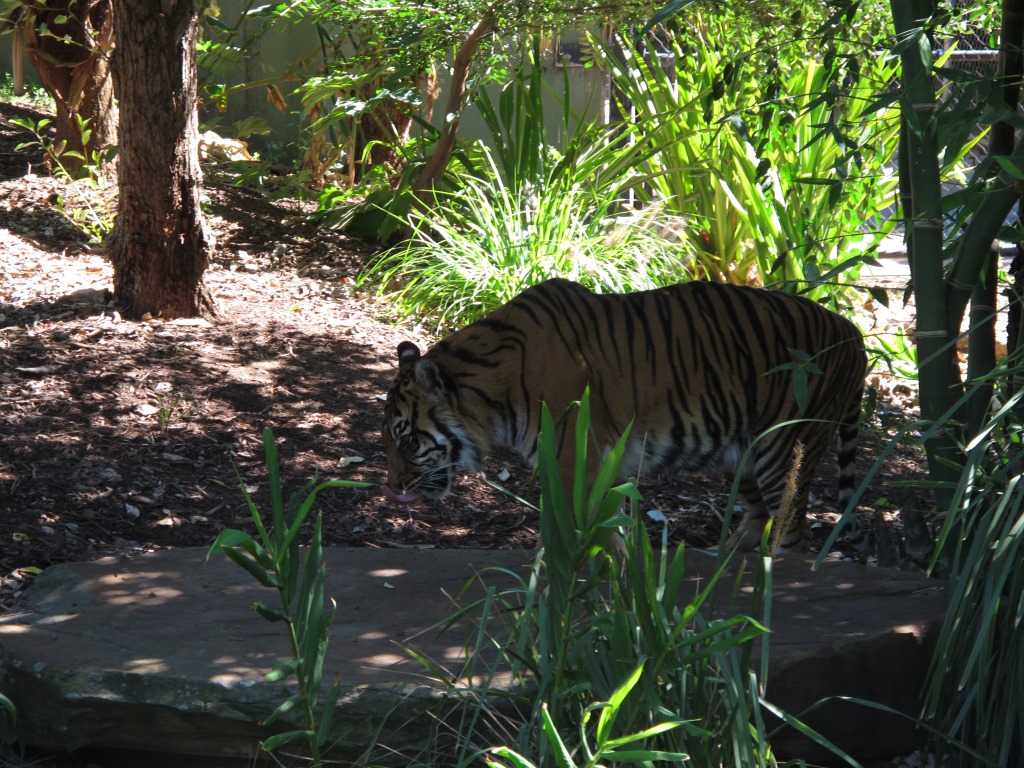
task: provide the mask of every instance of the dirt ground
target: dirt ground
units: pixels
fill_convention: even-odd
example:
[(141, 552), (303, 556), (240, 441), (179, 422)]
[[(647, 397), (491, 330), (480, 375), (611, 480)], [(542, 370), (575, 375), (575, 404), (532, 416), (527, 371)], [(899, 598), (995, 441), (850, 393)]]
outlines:
[[(387, 308), (354, 290), (354, 279), (374, 250), (357, 239), (313, 227), (298, 203), (272, 202), (267, 191), (217, 182), (213, 170), (207, 172), (208, 218), (218, 246), (206, 278), (222, 313), (218, 321), (123, 322), (110, 298), (112, 271), (100, 248), (92, 247), (64, 212), (97, 194), (50, 176), (37, 153), (14, 148), (32, 136), (8, 121), (24, 109), (2, 103), (0, 113), (0, 573), (0, 604), (10, 603), (36, 569), (60, 562), (186, 546), (207, 546), (224, 527), (252, 528), (236, 469), (259, 503), (267, 502), (261, 431), (269, 426), (277, 437), (286, 487), (294, 491), (312, 477), (383, 482), (385, 469), (379, 430), (383, 398), (393, 372), (396, 344), (407, 338), (427, 345), (430, 336), (414, 325), (386, 323)], [(532, 548), (537, 518), (527, 507), (478, 478), (467, 477), (445, 503), (396, 509), (375, 490), (328, 490), (319, 499), (327, 546)], [(729, 486), (718, 479), (699, 477), (645, 483), (644, 511), (659, 510), (674, 537), (702, 547), (717, 542)], [(907, 445), (891, 456), (862, 500), (862, 511), (899, 509), (914, 493), (892, 487), (892, 481), (922, 476), (921, 454)], [(493, 456), (485, 475), (528, 500), (537, 497), (528, 471), (515, 455)], [(899, 417), (897, 401), (884, 397), (861, 441), (860, 470), (866, 471), (886, 439), (878, 417)], [(835, 518), (835, 465), (826, 460), (812, 508), (822, 538)]]

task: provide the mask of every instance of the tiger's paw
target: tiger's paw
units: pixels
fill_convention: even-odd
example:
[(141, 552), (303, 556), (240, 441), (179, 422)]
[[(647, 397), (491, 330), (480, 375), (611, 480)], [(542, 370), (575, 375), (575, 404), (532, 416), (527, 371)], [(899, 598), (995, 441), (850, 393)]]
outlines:
[(729, 551), (738, 550), (744, 552), (753, 552), (759, 549), (761, 542), (761, 533), (753, 529), (742, 526), (732, 533), (726, 543), (725, 548)]
[[(776, 554), (790, 552), (799, 553), (809, 551), (810, 532), (808, 526), (804, 525), (798, 528), (785, 532), (776, 543), (771, 535), (769, 535), (767, 544), (773, 555)], [(744, 552), (755, 552), (760, 550), (764, 533), (763, 529), (752, 527), (742, 525), (730, 536), (726, 544), (728, 550), (737, 549)]]

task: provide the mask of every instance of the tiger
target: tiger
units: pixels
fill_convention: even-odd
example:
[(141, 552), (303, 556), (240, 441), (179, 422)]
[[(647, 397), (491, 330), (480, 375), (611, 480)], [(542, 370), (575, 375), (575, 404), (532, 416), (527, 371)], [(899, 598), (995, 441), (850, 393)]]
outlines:
[[(542, 402), (558, 417), (590, 387), (592, 434), (605, 454), (632, 423), (619, 480), (643, 473), (718, 471), (735, 474), (746, 451), (751, 450), (737, 488), (745, 513), (727, 545), (756, 550), (768, 520), (792, 504), (785, 531), (777, 532), (779, 549), (806, 549), (810, 533), (806, 517), (809, 488), (816, 469), (834, 436), (838, 435), (838, 485), (841, 510), (851, 502), (855, 487), (855, 461), (867, 362), (863, 336), (853, 322), (805, 297), (767, 289), (708, 282), (688, 282), (634, 293), (600, 294), (566, 279), (551, 279), (528, 288), (501, 307), (432, 345), (424, 355), (412, 341), (398, 344), (398, 372), (386, 396), (382, 431), (388, 467), (384, 493), (397, 502), (443, 498), (451, 490), (457, 470), (477, 471), (493, 447), (510, 447), (536, 466)], [(572, 477), (574, 419), (562, 419), (556, 449), (563, 478)], [(595, 476), (601, 455), (588, 457), (588, 478)]]

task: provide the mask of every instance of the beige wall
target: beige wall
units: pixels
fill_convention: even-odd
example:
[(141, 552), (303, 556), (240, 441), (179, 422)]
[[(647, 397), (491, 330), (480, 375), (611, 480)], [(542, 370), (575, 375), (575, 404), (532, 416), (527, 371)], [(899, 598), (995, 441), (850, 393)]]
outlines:
[[(245, 29), (242, 33), (246, 54), (242, 61), (227, 71), (225, 79), (230, 85), (284, 76), (291, 68), (310, 73), (316, 66), (319, 39), (313, 24), (285, 24), (259, 38), (245, 43)], [(207, 128), (212, 125), (223, 135), (232, 135), (231, 125), (249, 116), (259, 116), (270, 122), (272, 136), (250, 140), (258, 147), (268, 138), (279, 145), (293, 144), (300, 141), (298, 111), (300, 103), (296, 95), (289, 96), (289, 112), (282, 112), (268, 99), (266, 87), (254, 87), (231, 96), (226, 113), (210, 112), (202, 116)], [(578, 112), (589, 108), (588, 116), (598, 115), (601, 106), (601, 75), (596, 69), (570, 65), (568, 69), (572, 108)], [(563, 68), (555, 65), (555, 44), (545, 52), (544, 61), (551, 92), (547, 97), (546, 106), (550, 114), (551, 140), (557, 141), (562, 109), (555, 95), (563, 93)], [(476, 110), (471, 107), (464, 112), (459, 134), (466, 137), (486, 138), (488, 133)], [(0, 72), (11, 72), (11, 36), (3, 33), (0, 37)], [(229, 24), (233, 24), (242, 6), (242, 0), (221, 0), (222, 19)], [(443, 117), (443, 101), (447, 96), (446, 84), (442, 82), (442, 101), (435, 109), (434, 124)], [(560, 38), (570, 44), (579, 40), (577, 33), (567, 32)], [(296, 82), (283, 81), (278, 84), (288, 94), (294, 89)], [(26, 76), (32, 82), (38, 82), (32, 67), (26, 63)], [(250, 35), (255, 36), (256, 24), (249, 21)], [(492, 87), (492, 95), (497, 98), (498, 85)]]

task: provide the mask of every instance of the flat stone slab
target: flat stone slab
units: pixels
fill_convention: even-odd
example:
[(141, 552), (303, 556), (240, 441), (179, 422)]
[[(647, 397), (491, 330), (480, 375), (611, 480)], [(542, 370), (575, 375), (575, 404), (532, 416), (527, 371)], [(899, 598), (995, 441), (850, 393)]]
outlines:
[[(255, 601), (273, 604), (277, 597), (221, 555), (206, 561), (206, 549), (174, 549), (122, 560), (113, 559), (53, 566), (37, 577), (18, 611), (0, 616), (0, 689), (17, 704), (24, 744), (59, 751), (90, 747), (156, 750), (183, 754), (249, 757), (267, 732), (258, 723), (289, 695), (285, 684), (264, 681), (274, 659), (289, 655), (283, 626), (263, 620), (250, 609)], [(527, 575), (532, 553), (522, 551), (357, 549), (327, 549), (328, 593), (337, 604), (325, 677), (344, 684), (336, 718), (339, 753), (357, 757), (374, 741), (414, 751), (430, 737), (430, 717), (418, 717), (445, 700), (442, 693), (400, 646), (405, 645), (455, 671), (462, 656), (464, 630), (435, 628), (454, 611), (453, 599), (475, 575), (489, 568)], [(914, 716), (933, 644), (945, 607), (945, 585), (914, 574), (829, 561), (812, 573), (809, 560), (787, 556), (774, 561), (774, 596), (767, 699), (795, 715), (824, 697), (849, 696), (880, 702)], [(831, 701), (807, 720), (851, 753), (864, 758), (910, 751), (922, 738), (902, 719), (850, 703)], [(692, 550), (687, 553), (687, 578), (696, 584), (712, 573), (715, 559)], [(772, 741), (777, 754), (813, 756), (815, 751), (790, 732)], [(511, 575), (488, 570), (486, 583), (500, 589), (513, 584)]]

